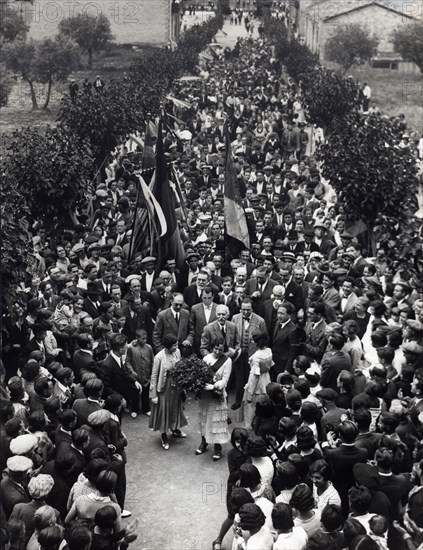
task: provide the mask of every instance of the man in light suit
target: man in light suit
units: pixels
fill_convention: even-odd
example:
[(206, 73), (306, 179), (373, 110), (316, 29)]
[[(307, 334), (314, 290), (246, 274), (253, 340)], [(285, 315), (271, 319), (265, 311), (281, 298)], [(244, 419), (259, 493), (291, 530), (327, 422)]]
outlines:
[(286, 371), (292, 372), (292, 365), (295, 358), (298, 354), (298, 339), (296, 327), (292, 320), (292, 316), (295, 315), (295, 308), (292, 303), (285, 301), (278, 307), (277, 314), (277, 322), (272, 335), (272, 349), (274, 364), (270, 372), (271, 378), (275, 381), (279, 373)]
[(308, 321), (305, 327), (306, 340), (304, 346), (303, 354), (307, 356), (312, 361), (320, 362), (327, 347), (326, 328), (326, 323), (323, 317), (325, 311), (324, 304), (320, 302), (313, 302), (309, 304), (308, 313)]
[(341, 299), (340, 301), (339, 308), (340, 312), (344, 315), (354, 310), (354, 306), (358, 301), (358, 296), (353, 292), (354, 280), (350, 277), (346, 277), (343, 282), (340, 292)]
[(234, 323), (227, 320), (229, 315), (229, 308), (224, 305), (218, 305), (216, 311), (217, 320), (209, 324), (204, 327), (201, 339), (200, 352), (202, 358), (213, 351), (213, 343), (216, 338), (223, 336), (225, 341), (225, 351), (229, 356), (233, 356), (240, 346), (240, 338)]
[(265, 322), (263, 318), (253, 312), (252, 301), (247, 297), (242, 300), (240, 313), (233, 316), (232, 320), (236, 327), (240, 339), (241, 353), (239, 358), (235, 363), (233, 371), (236, 378), (236, 393), (235, 402), (232, 406), (233, 411), (239, 408), (242, 402), (245, 384), (247, 383), (250, 370), (248, 359), (258, 350), (256, 343), (253, 339), (255, 334), (262, 333), (268, 334)]
[(201, 356), (200, 351), (202, 333), (204, 328), (207, 324), (211, 323), (217, 319), (216, 312), (217, 306), (213, 301), (213, 290), (207, 286), (202, 290), (202, 302), (198, 304), (193, 305), (191, 309), (191, 320), (194, 332), (193, 349), (194, 353)]
[(278, 283), (270, 278), (271, 269), (261, 266), (256, 269), (256, 276), (249, 279), (246, 283), (246, 293), (252, 300), (254, 312), (263, 317), (263, 310), (264, 302), (272, 296), (273, 287)]
[(179, 293), (175, 293), (170, 307), (162, 311), (158, 314), (155, 326), (153, 332), (153, 346), (156, 354), (163, 349), (162, 342), (163, 335), (171, 335), (177, 338), (179, 347), (184, 349), (189, 348), (193, 345), (194, 336), (194, 332), (189, 312), (183, 308), (184, 302), (183, 296)]

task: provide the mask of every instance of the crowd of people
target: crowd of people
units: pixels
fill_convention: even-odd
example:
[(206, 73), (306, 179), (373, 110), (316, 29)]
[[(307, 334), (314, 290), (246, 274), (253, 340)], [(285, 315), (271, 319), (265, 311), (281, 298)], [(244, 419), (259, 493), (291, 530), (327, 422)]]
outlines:
[[(227, 517), (213, 543), (214, 550), (221, 549), (225, 535), (234, 528), (233, 548), (251, 550), (416, 549), (422, 544), (423, 318), (422, 289), (380, 250), (372, 258), (346, 225), (346, 213), (310, 152), (310, 139), (298, 84), (282, 78), (267, 43), (247, 38), (203, 69), (204, 80), (182, 81), (174, 95), (184, 101), (168, 109), (175, 127), (164, 129), (164, 147), (179, 179), (187, 214), (178, 208), (180, 231), (186, 254), (183, 267), (170, 257), (160, 266), (155, 257), (132, 250), (131, 233), (143, 154), (142, 146), (120, 148), (111, 158), (93, 196), (75, 212), (76, 228), (48, 234), (43, 224), (34, 224), (32, 239), (33, 264), (2, 320), (1, 433), (1, 537), (5, 547), (48, 550), (125, 548), (137, 537), (125, 506), (127, 440), (121, 426), (126, 416), (147, 415), (164, 451), (171, 451), (173, 438), (185, 438), (184, 394), (171, 381), (174, 366), (193, 354), (210, 366), (215, 376), (198, 397), (199, 445), (194, 454), (203, 455), (211, 444), (213, 461), (222, 459), (224, 444), (232, 443), (228, 452)], [(250, 231), (250, 245), (231, 258), (225, 257), (225, 155), (232, 154), (238, 177), (237, 184)], [(398, 140), (418, 162), (417, 143), (402, 141), (406, 121), (398, 119)], [(227, 127), (230, 133), (230, 151), (225, 148)]]

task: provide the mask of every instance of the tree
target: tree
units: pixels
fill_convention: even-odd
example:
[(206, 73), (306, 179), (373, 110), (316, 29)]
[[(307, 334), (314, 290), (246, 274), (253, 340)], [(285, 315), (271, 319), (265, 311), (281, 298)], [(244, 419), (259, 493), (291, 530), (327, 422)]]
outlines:
[(9, 95), (13, 86), (13, 80), (10, 74), (6, 69), (5, 65), (2, 63), (0, 63), (0, 108), (7, 105)]
[(326, 41), (325, 48), (325, 55), (328, 60), (335, 62), (342, 66), (345, 72), (354, 65), (358, 65), (363, 64), (371, 59), (377, 52), (379, 41), (376, 36), (371, 37), (369, 32), (366, 28), (354, 23), (337, 27), (336, 32)]
[(392, 38), (395, 51), (401, 55), (404, 60), (414, 62), (419, 67), (420, 71), (423, 71), (423, 27), (420, 21), (416, 22), (400, 28), (394, 31)]
[(44, 111), (48, 106), (50, 100), (52, 87), (53, 83), (66, 80), (70, 73), (79, 65), (80, 58), (77, 44), (65, 37), (57, 36), (53, 39), (47, 38), (37, 44), (36, 49), (36, 55), (33, 64), (33, 68), (37, 81), (48, 85), (47, 94), (43, 107)]
[(18, 189), (28, 208), (28, 220), (31, 224), (35, 221), (42, 221), (49, 231), (55, 232), (58, 228), (72, 227), (74, 210), (87, 191), (93, 176), (93, 163), (89, 148), (77, 140), (73, 135), (59, 127), (49, 127), (43, 132), (36, 128), (27, 128), (15, 131), (12, 135), (7, 137), (8, 149), (4, 169), (5, 177), (11, 187)]
[(113, 40), (113, 36), (111, 30), (110, 22), (106, 16), (102, 14), (98, 16), (92, 15), (85, 13), (61, 20), (59, 24), (59, 33), (64, 35), (75, 41), (81, 48), (83, 53), (87, 51), (88, 57), (88, 66), (92, 69), (93, 54), (108, 46)]
[(2, 298), (9, 307), (17, 296), (17, 288), (19, 284), (25, 277), (26, 272), (30, 264), (30, 256), (28, 246), (29, 239), (27, 218), (28, 209), (24, 200), (19, 191), (19, 188), (12, 184), (14, 183), (2, 173), (0, 177), (0, 231), (2, 247), (2, 265), (1, 276)]
[(397, 136), (391, 121), (377, 113), (366, 117), (355, 111), (342, 118), (338, 118), (334, 121), (331, 134), (326, 144), (322, 145), (318, 153), (318, 158), (323, 161), (323, 176), (329, 180), (346, 212), (350, 221), (362, 221), (366, 224), (369, 234), (368, 250), (370, 255), (375, 252), (376, 228), (379, 236), (383, 236), (384, 242), (391, 241), (389, 251), (393, 258), (404, 257), (408, 252), (415, 253), (417, 249), (411, 239), (415, 233), (410, 225), (418, 208), (416, 195), (418, 190), (417, 167), (415, 160), (410, 153), (397, 147)]
[(303, 94), (303, 101), (306, 108), (308, 120), (312, 123), (322, 127), (326, 132), (330, 132), (330, 128), (334, 121), (345, 116), (350, 112), (357, 108), (357, 100), (358, 92), (357, 87), (352, 79), (346, 79), (341, 77), (334, 72), (320, 67), (303, 75), (301, 83)]
[(0, 4), (0, 48), (2, 44), (13, 42), (16, 38), (25, 38), (27, 32), (29, 27), (21, 17), (17, 11), (6, 6), (6, 4)]
[(37, 99), (34, 86), (36, 79), (33, 67), (36, 54), (36, 43), (32, 40), (26, 41), (22, 39), (18, 39), (13, 42), (5, 45), (3, 49), (2, 54), (4, 60), (7, 68), (13, 73), (21, 77), (29, 85), (33, 109), (37, 109), (38, 107)]

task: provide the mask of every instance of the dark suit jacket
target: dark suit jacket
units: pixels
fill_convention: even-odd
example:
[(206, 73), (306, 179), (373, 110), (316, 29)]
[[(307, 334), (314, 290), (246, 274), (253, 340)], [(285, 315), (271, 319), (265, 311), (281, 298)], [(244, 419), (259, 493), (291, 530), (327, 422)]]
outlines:
[(79, 349), (74, 352), (72, 364), (76, 379), (79, 381), (82, 372), (86, 371), (93, 372), (98, 376), (99, 370), (98, 366), (92, 355)]
[(151, 342), (153, 328), (153, 324), (149, 310), (142, 305), (140, 311), (137, 312), (136, 316), (132, 318), (130, 311), (129, 304), (123, 310), (126, 320), (125, 324), (122, 331), (127, 337), (129, 342), (136, 339), (136, 329), (143, 329), (147, 331), (148, 342)]
[(171, 308), (167, 308), (159, 313), (154, 327), (152, 340), (155, 353), (163, 349), (162, 342), (163, 335), (174, 335), (177, 339), (180, 346), (184, 340), (188, 340), (193, 346), (194, 336), (194, 331), (191, 318), (189, 312), (183, 308), (180, 312), (179, 327), (176, 322)]
[(280, 323), (277, 323), (273, 331), (272, 346), (273, 359), (275, 363), (273, 367), (274, 371), (278, 374), (287, 370), (292, 372), (292, 365), (295, 358), (298, 354), (298, 338), (295, 324), (291, 320), (282, 328), (280, 327)]
[(285, 289), (285, 299), (294, 305), (297, 312), (301, 309), (305, 309), (305, 301), (303, 292), (301, 286), (292, 279), (288, 284)]
[(337, 379), (342, 370), (351, 370), (351, 358), (347, 353), (340, 351), (332, 351), (325, 355), (321, 363), (321, 374), (320, 385), (324, 388), (331, 388), (336, 391), (338, 391), (337, 384)]
[(7, 476), (5, 476), (1, 481), (1, 485), (2, 507), (7, 520), (9, 518), (16, 503), (26, 503), (32, 501), (28, 493), (22, 486), (18, 484)]
[(326, 460), (332, 468), (333, 476), (332, 480), (335, 487), (338, 491), (345, 507), (347, 500), (347, 495), (349, 488), (355, 484), (355, 481), (353, 473), (353, 466), (357, 463), (365, 463), (368, 458), (368, 453), (366, 449), (342, 444), (339, 448), (328, 450), (325, 456)]
[(94, 319), (98, 318), (100, 315), (100, 313), (97, 307), (87, 298), (85, 298), (84, 301), (83, 310), (88, 313), (88, 315)]
[[(208, 324), (206, 320), (203, 303), (199, 303), (194, 305), (191, 309), (191, 321), (193, 326), (194, 332), (194, 336), (193, 347), (194, 353), (199, 354), (200, 350), (201, 342), (201, 338), (203, 331), (204, 327)], [(217, 305), (214, 303), (212, 303), (212, 308), (210, 313), (209, 324), (216, 320), (216, 313)]]
[(77, 424), (79, 428), (88, 421), (88, 417), (91, 413), (101, 409), (101, 405), (97, 402), (92, 400), (88, 400), (86, 397), (82, 399), (76, 399), (73, 404), (72, 408), (74, 409), (77, 414)]
[[(222, 333), (218, 322), (217, 320), (204, 327), (201, 342), (200, 352), (203, 357), (212, 352), (212, 343), (214, 339), (222, 335)], [(226, 320), (226, 327), (225, 338), (227, 347), (237, 349), (240, 345), (240, 336), (238, 333), (235, 323)]]
[[(263, 318), (263, 310), (264, 302), (271, 297), (274, 286), (278, 284), (277, 282), (269, 278), (265, 287), (259, 298), (253, 298), (253, 311)], [(246, 295), (251, 296), (254, 292), (258, 290), (258, 281), (256, 277), (254, 277), (247, 280), (246, 285)]]
[[(201, 295), (199, 298), (196, 284), (195, 283), (186, 287), (183, 292), (184, 300), (187, 305), (191, 309), (193, 305), (197, 304), (202, 302)], [(220, 303), (218, 292), (214, 290), (213, 295), (213, 301), (218, 304)]]
[(271, 339), (272, 339), (275, 326), (277, 322), (277, 310), (274, 306), (274, 299), (270, 298), (264, 302), (263, 311), (263, 316), (267, 329), (269, 335)]
[(118, 393), (125, 397), (129, 391), (126, 391), (134, 386), (134, 378), (129, 374), (127, 370), (118, 365), (115, 360), (111, 355), (108, 355), (101, 365), (100, 374), (104, 384), (103, 398), (115, 393)]
[(304, 348), (304, 354), (310, 358), (311, 360), (315, 360), (319, 362), (322, 358), (327, 345), (327, 340), (325, 335), (326, 323), (323, 319), (317, 326), (316, 328), (313, 328), (311, 323), (309, 322), (305, 325), (306, 342)]

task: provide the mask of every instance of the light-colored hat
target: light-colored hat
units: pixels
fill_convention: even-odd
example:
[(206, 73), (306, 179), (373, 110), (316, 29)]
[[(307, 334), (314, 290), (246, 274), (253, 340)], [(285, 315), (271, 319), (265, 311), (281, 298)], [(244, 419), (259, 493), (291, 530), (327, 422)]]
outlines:
[(27, 457), (23, 456), (13, 456), (8, 459), (6, 464), (8, 469), (12, 472), (25, 472), (29, 470), (33, 467), (33, 461)]
[(32, 434), (23, 434), (11, 440), (9, 448), (13, 455), (24, 455), (32, 451), (36, 447), (37, 443), (37, 437)]
[(31, 478), (28, 484), (28, 492), (32, 498), (38, 500), (46, 497), (50, 492), (54, 485), (54, 480), (51, 475), (45, 474), (40, 474)]

